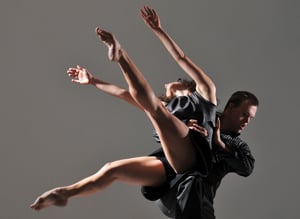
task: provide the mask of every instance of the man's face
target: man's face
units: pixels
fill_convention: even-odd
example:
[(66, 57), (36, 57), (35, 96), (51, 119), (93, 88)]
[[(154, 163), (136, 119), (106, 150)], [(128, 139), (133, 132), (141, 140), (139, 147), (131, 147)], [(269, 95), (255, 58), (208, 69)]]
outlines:
[(257, 106), (252, 105), (250, 101), (248, 100), (244, 100), (239, 106), (235, 106), (231, 103), (228, 108), (227, 108), (224, 116), (225, 116), (227, 123), (227, 128), (226, 126), (227, 131), (231, 131), (234, 132), (239, 133), (248, 125), (251, 120), (255, 117), (257, 109)]

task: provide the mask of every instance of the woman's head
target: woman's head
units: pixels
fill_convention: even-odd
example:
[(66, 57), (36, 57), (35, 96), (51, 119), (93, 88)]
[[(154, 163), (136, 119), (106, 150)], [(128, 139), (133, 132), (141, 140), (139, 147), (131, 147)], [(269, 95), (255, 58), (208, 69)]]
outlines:
[(187, 95), (195, 91), (196, 87), (196, 83), (192, 80), (182, 79), (180, 78), (176, 81), (175, 81), (168, 83), (165, 84), (166, 93), (159, 98), (163, 101), (168, 102), (175, 97), (180, 96)]

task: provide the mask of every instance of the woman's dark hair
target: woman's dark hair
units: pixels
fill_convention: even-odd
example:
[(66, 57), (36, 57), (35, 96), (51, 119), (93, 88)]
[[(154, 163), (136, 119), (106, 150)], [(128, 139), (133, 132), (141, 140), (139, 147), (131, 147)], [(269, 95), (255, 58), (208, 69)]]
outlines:
[(194, 80), (190, 80), (186, 79), (178, 78), (177, 81), (182, 83), (182, 85), (186, 87), (190, 92), (194, 92), (196, 89), (196, 84)]
[(253, 94), (251, 92), (245, 91), (237, 91), (233, 93), (229, 99), (224, 109), (225, 111), (228, 108), (229, 104), (233, 104), (235, 106), (239, 106), (243, 101), (248, 100), (250, 101), (253, 106), (257, 106), (259, 105), (259, 101), (257, 97)]

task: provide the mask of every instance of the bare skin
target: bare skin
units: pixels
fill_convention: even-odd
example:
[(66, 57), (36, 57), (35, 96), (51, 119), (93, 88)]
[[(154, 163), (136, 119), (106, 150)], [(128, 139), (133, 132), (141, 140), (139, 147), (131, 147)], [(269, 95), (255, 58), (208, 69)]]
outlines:
[(123, 182), (128, 184), (150, 186), (157, 186), (161, 184), (165, 181), (165, 171), (162, 162), (155, 157), (146, 156), (144, 157), (139, 157), (120, 160), (105, 164), (98, 172), (75, 183), (67, 186), (59, 187), (50, 190), (39, 196), (31, 206), (32, 209), (36, 210), (40, 210), (53, 205), (61, 207), (65, 206), (70, 198), (73, 197), (85, 196), (97, 193), (103, 190), (116, 181)]
[(256, 115), (257, 109), (258, 107), (252, 104), (250, 100), (245, 100), (237, 107), (232, 104), (229, 104), (228, 108), (223, 112), (221, 118), (222, 124), (221, 131), (230, 131), (238, 133), (242, 132), (244, 129)]
[(149, 27), (162, 43), (167, 50), (173, 58), (182, 69), (185, 72), (196, 82), (196, 89), (202, 96), (215, 105), (217, 104), (216, 92), (216, 88), (214, 83), (208, 75), (185, 54), (182, 50), (174, 41), (162, 27), (160, 19), (158, 15), (155, 10), (145, 5), (140, 11), (141, 16), (145, 23)]
[[(79, 66), (69, 69), (68, 73), (74, 83), (83, 84), (90, 84), (95, 86), (99, 89), (112, 95), (120, 98), (143, 110), (152, 123), (160, 138), (162, 146), (167, 158), (171, 165), (177, 173), (185, 172), (194, 166), (196, 162), (195, 150), (188, 135), (189, 127), (174, 116), (166, 109), (164, 105), (154, 93), (151, 87), (140, 71), (112, 34), (97, 27), (96, 32), (99, 37), (108, 48), (108, 56), (110, 60), (118, 63), (122, 71), (124, 77), (128, 85), (128, 91), (119, 87), (95, 78), (85, 69)], [(34, 210), (39, 210), (53, 205), (58, 206), (65, 206), (69, 198), (79, 196), (89, 195), (101, 191), (116, 181), (127, 182), (125, 183), (148, 186), (157, 186), (165, 182), (165, 171), (162, 162), (154, 157), (138, 157), (111, 162), (105, 165), (96, 173), (71, 185), (53, 189), (39, 196), (31, 206)], [(143, 14), (147, 16), (146, 23), (151, 22), (152, 27), (159, 37), (167, 49), (177, 62), (196, 83), (196, 89), (204, 98), (216, 105), (215, 87), (210, 78), (197, 66), (191, 61), (165, 32), (161, 28), (158, 16), (147, 8), (144, 8)], [(178, 82), (174, 82), (172, 86), (169, 86), (169, 95), (188, 95), (189, 91), (179, 89)]]
[[(162, 146), (167, 158), (171, 165), (177, 173), (185, 172), (194, 166), (196, 162), (196, 157), (193, 144), (192, 144), (188, 135), (189, 128), (169, 112), (168, 112), (164, 106), (154, 93), (151, 87), (143, 75), (138, 68), (132, 61), (125, 50), (120, 47), (120, 52), (114, 52), (111, 48), (119, 44), (114, 36), (110, 33), (97, 27), (96, 32), (101, 40), (109, 47), (109, 55), (110, 59), (118, 62), (124, 77), (129, 87), (129, 93), (134, 100), (144, 111), (152, 123), (160, 138)], [(214, 104), (216, 104), (215, 86), (211, 79), (204, 73), (202, 69), (195, 65), (182, 51), (178, 46), (166, 33), (161, 27), (159, 19), (154, 10), (146, 7), (141, 12), (143, 19), (157, 35), (167, 49), (178, 64), (189, 76), (195, 80), (196, 84), (196, 89), (201, 95)], [(113, 56), (115, 54), (121, 54), (119, 59)]]
[[(105, 164), (98, 172), (79, 181), (73, 184), (52, 189), (39, 196), (30, 207), (35, 210), (40, 210), (52, 206), (63, 207), (67, 205), (69, 199), (75, 197), (88, 196), (102, 191), (114, 182), (121, 182), (134, 185), (151, 186), (158, 186), (164, 183), (166, 179), (164, 166), (160, 160), (155, 157), (147, 156), (139, 157), (119, 160)], [(191, 120), (189, 124), (190, 127), (200, 132), (203, 136), (207, 136), (207, 131), (202, 127), (197, 125), (197, 120)]]
[[(154, 157), (138, 157), (140, 158), (126, 159), (106, 164), (95, 174), (68, 186), (55, 188), (48, 191), (39, 196), (31, 206), (32, 209), (39, 210), (51, 206), (57, 206), (61, 207), (65, 206), (71, 197), (82, 196), (94, 194), (104, 189), (112, 183), (116, 181), (125, 182), (131, 184), (145, 185), (154, 186), (163, 183), (165, 179), (165, 174), (163, 164)], [(226, 146), (220, 136), (220, 132), (234, 132), (239, 133), (248, 126), (249, 122), (256, 116), (257, 106), (252, 104), (249, 100), (245, 100), (238, 106), (230, 105), (222, 114), (220, 119), (217, 119), (214, 137), (214, 143), (226, 150)], [(198, 125), (196, 120), (190, 120), (188, 124), (189, 128), (199, 131), (203, 136), (207, 136), (207, 131), (202, 127)]]
[[(138, 107), (145, 112), (160, 137), (161, 143), (167, 158), (174, 169), (178, 173), (183, 172), (193, 167), (196, 161), (196, 157), (194, 152), (194, 148), (188, 136), (189, 128), (177, 118), (167, 111), (163, 103), (159, 100), (142, 74), (123, 49), (116, 53), (113, 47), (115, 45), (119, 45), (114, 36), (110, 33), (97, 27), (96, 32), (101, 40), (105, 40), (105, 45), (109, 46), (109, 53), (108, 57), (112, 60), (117, 61), (129, 86), (128, 91), (94, 78), (93, 77), (86, 79), (86, 75), (90, 76), (90, 73), (85, 69), (79, 66), (76, 68), (70, 68), (68, 71), (69, 76), (74, 78), (71, 80), (76, 83), (85, 84), (93, 84), (98, 88), (114, 96), (120, 97), (122, 94), (122, 99)], [(208, 93), (203, 91), (210, 90), (212, 94), (215, 92), (215, 88), (210, 79), (207, 81), (208, 78), (200, 68), (194, 68), (194, 64), (190, 60), (186, 61), (187, 57), (185, 56), (179, 61), (181, 65), (188, 66), (191, 68), (186, 68), (190, 76), (197, 79), (196, 87), (199, 88), (198, 92), (205, 97), (209, 97)], [(177, 51), (178, 46), (173, 43), (170, 45), (166, 45)], [(176, 90), (172, 92), (166, 92), (177, 96), (179, 91), (178, 86)], [(190, 93), (188, 90), (180, 90), (180, 93), (186, 95)], [(116, 54), (121, 55), (119, 60), (113, 55)], [(178, 82), (172, 82), (174, 88)], [(206, 85), (210, 85), (205, 89), (199, 87), (206, 87)], [(207, 82), (202, 85), (202, 81)], [(215, 102), (215, 98), (213, 98), (213, 102)], [(166, 37), (169, 41), (171, 39)]]

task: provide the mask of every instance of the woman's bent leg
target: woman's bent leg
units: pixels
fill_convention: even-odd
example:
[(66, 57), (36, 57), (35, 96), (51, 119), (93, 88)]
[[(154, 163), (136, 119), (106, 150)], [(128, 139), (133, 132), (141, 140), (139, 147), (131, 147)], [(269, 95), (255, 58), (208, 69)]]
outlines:
[(168, 160), (175, 171), (179, 173), (188, 170), (193, 167), (194, 167), (196, 160), (195, 150), (188, 135), (189, 130), (187, 126), (174, 116), (167, 111), (155, 94), (153, 90), (138, 68), (131, 59), (124, 49), (115, 46), (119, 44), (116, 39), (111, 33), (101, 30), (96, 32), (101, 39), (109, 47), (109, 55), (113, 50), (115, 54), (119, 54), (118, 59), (112, 59), (118, 62), (127, 83), (129, 87), (129, 91), (132, 97), (144, 110), (151, 121), (159, 136), (162, 144), (163, 149)]
[(94, 194), (103, 190), (116, 181), (124, 182), (130, 184), (146, 186), (157, 186), (162, 184), (166, 181), (165, 170), (163, 164), (160, 160), (155, 157), (146, 156), (144, 157), (139, 157), (115, 161), (105, 164), (98, 172), (75, 183), (70, 185), (53, 189), (39, 196), (31, 206), (33, 209), (38, 210), (48, 207), (52, 205), (59, 206), (65, 206), (69, 198), (77, 196), (85, 196)]
[(150, 86), (137, 67), (132, 61), (126, 52), (123, 49), (119, 64), (129, 87), (129, 91), (138, 104), (142, 107), (152, 123), (160, 138), (161, 143), (166, 156), (171, 165), (176, 172), (180, 173), (190, 169), (190, 168), (194, 167), (196, 160), (196, 156), (195, 149), (188, 134), (189, 132), (189, 128), (177, 118), (169, 112), (157, 97)]

